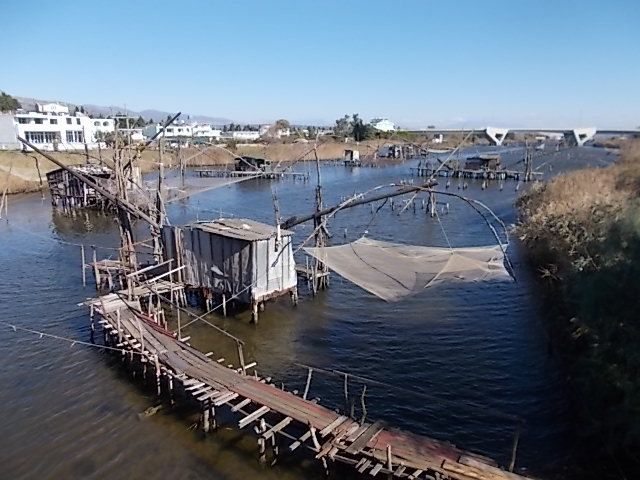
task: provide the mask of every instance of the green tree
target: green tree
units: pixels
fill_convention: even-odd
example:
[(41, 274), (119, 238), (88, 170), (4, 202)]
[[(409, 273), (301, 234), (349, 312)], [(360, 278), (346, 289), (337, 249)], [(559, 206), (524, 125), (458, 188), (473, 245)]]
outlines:
[(275, 126), (276, 130), (283, 130), (290, 129), (291, 127), (290, 123), (288, 120), (284, 119), (279, 119), (275, 122)]
[(338, 137), (346, 137), (352, 134), (353, 129), (351, 117), (349, 115), (345, 115), (341, 119), (336, 120), (334, 130), (334, 135)]
[(364, 124), (363, 120), (359, 116), (359, 114), (354, 114), (352, 122), (352, 132), (353, 138), (357, 141), (362, 141), (373, 137), (374, 135), (373, 127), (368, 124)]
[(14, 111), (22, 107), (20, 104), (13, 96), (9, 95), (4, 92), (0, 92), (0, 112), (5, 112)]
[(140, 115), (135, 122), (135, 127), (140, 128), (145, 126), (145, 122), (143, 118)]

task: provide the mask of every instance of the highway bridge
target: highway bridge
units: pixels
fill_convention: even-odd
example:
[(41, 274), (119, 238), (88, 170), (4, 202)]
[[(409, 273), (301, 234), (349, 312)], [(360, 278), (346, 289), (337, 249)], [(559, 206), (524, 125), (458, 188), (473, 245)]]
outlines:
[(472, 133), (477, 134), (482, 134), (494, 145), (501, 145), (509, 132), (549, 136), (556, 135), (563, 135), (567, 144), (575, 146), (581, 146), (594, 138), (596, 134), (613, 135), (627, 135), (640, 136), (640, 129), (631, 129), (627, 130), (615, 129), (602, 129), (595, 127), (569, 128), (565, 129), (544, 128), (513, 128), (491, 127), (484, 127), (482, 128), (472, 128), (468, 129), (452, 128), (439, 129), (437, 128), (430, 128), (422, 130), (412, 130), (411, 133), (422, 134), (443, 134), (443, 135), (455, 133), (466, 134)]

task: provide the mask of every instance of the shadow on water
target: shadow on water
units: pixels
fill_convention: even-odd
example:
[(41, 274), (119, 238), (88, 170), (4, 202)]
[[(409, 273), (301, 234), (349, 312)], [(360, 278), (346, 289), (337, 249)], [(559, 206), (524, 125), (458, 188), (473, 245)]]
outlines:
[[(248, 311), (225, 318), (211, 313), (207, 319), (246, 341), (245, 357), (258, 362), (258, 371), (284, 383), (288, 389), (304, 389), (306, 371), (297, 364), (339, 369), (399, 388), (371, 384), (366, 391), (367, 418), (381, 418), (399, 427), (451, 441), (459, 446), (495, 456), (501, 463), (508, 463), (516, 415), (525, 421), (517, 463), (534, 471), (552, 470), (566, 460), (568, 439), (566, 426), (567, 406), (563, 373), (549, 352), (532, 273), (527, 270), (519, 243), (513, 241), (508, 249), (518, 283), (440, 285), (399, 303), (387, 304), (333, 274), (330, 288), (313, 299), (301, 284), (301, 302), (293, 309), (287, 300), (270, 302), (257, 327), (250, 324)], [(0, 451), (4, 453), (3, 474), (10, 478), (138, 478), (142, 476), (184, 478), (321, 478), (317, 463), (284, 457), (276, 468), (263, 468), (257, 460), (255, 439), (224, 426), (206, 438), (188, 428), (194, 423), (190, 412), (166, 410), (143, 420), (138, 415), (156, 402), (152, 393), (132, 381), (109, 354), (67, 343), (22, 335), (1, 327), (0, 347), (7, 361), (0, 372), (0, 416)], [(112, 247), (117, 243), (117, 229), (112, 217), (89, 211), (72, 218), (52, 213), (49, 203), (32, 194), (10, 199), (9, 221), (0, 223), (0, 315), (1, 319), (75, 339), (89, 339), (87, 313), (76, 305), (95, 292), (81, 285), (79, 244)], [(172, 225), (221, 216), (240, 216), (273, 223), (272, 188), (277, 193), (282, 217), (309, 211), (313, 205), (315, 182), (279, 181), (242, 181), (171, 204), (167, 209)], [(423, 196), (418, 195), (416, 212), (409, 208), (401, 215), (386, 204), (373, 218), (370, 205), (339, 213), (329, 224), (335, 245), (366, 235), (372, 238), (421, 245), (447, 245), (440, 225), (419, 206)], [(417, 160), (379, 168), (350, 168), (326, 163), (321, 169), (326, 205), (376, 185), (411, 180), (409, 169)], [(458, 201), (450, 200), (449, 213), (439, 217), (451, 243), (455, 246), (492, 244), (495, 240), (474, 212)], [(515, 223), (514, 200), (527, 187), (508, 180), (501, 191), (496, 181), (482, 189), (481, 181), (470, 181), (464, 191), (452, 180), (450, 190), (483, 201), (508, 223)], [(543, 167), (547, 177), (583, 162), (596, 166), (613, 160), (602, 151), (584, 148), (556, 153), (556, 159)], [(197, 322), (185, 330), (196, 347), (235, 361), (235, 348), (206, 325)], [(315, 374), (310, 393), (332, 408), (345, 408), (341, 378)], [(348, 385), (358, 413), (362, 384), (354, 380)], [(310, 225), (295, 227), (297, 245), (312, 232)], [(521, 152), (504, 150), (503, 159), (517, 161)], [(100, 258), (118, 255), (114, 250), (98, 248)], [(140, 239), (149, 236), (146, 226), (138, 225)], [(302, 164), (298, 171), (309, 171), (309, 165)]]

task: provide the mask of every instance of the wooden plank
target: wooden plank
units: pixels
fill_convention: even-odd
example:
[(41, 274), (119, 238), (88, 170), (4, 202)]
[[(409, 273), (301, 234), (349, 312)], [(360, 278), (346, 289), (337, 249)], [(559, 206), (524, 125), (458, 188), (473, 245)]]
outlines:
[(373, 467), (371, 471), (369, 472), (371, 476), (375, 477), (383, 467), (383, 465), (379, 463), (377, 465)]
[(345, 451), (350, 454), (354, 455), (358, 453), (383, 429), (382, 422), (378, 421), (369, 426), (361, 435), (356, 438), (353, 442)]
[(395, 476), (402, 476), (402, 475), (407, 467), (404, 465), (400, 465), (396, 470), (394, 473)]
[(227, 391), (222, 394), (214, 399), (212, 403), (216, 406), (219, 406), (229, 402), (230, 401), (238, 397), (238, 394), (234, 392)]
[(271, 410), (268, 406), (263, 406), (258, 409), (252, 413), (240, 420), (238, 424), (240, 429), (244, 428), (246, 426), (252, 422), (256, 420)]
[(479, 480), (515, 480), (522, 479), (522, 477), (516, 474), (511, 473), (489, 465), (475, 466), (466, 465), (456, 462), (445, 460), (441, 466), (444, 470), (466, 476), (466, 477)]
[(273, 435), (281, 430), (291, 423), (292, 419), (293, 418), (287, 417), (284, 418), (284, 419), (272, 427), (263, 434), (263, 438), (268, 441)]
[(415, 471), (414, 472), (414, 473), (408, 476), (409, 480), (413, 480), (419, 477), (423, 472), (423, 470), (419, 469)]
[(290, 452), (295, 450), (311, 436), (311, 432), (307, 431), (297, 440), (290, 445), (289, 448)]
[(336, 428), (344, 422), (349, 417), (343, 416), (339, 416), (339, 417), (335, 419), (335, 420), (322, 430), (319, 433), (321, 437), (324, 437), (330, 433)]
[(191, 391), (196, 390), (206, 385), (205, 384), (204, 382), (199, 382), (195, 384), (185, 388), (185, 391)]
[(372, 463), (372, 461), (368, 459), (360, 466), (360, 467), (358, 470), (359, 473), (364, 473), (369, 467)]
[(251, 399), (247, 398), (244, 400), (232, 407), (231, 411), (234, 412), (236, 412), (241, 409), (247, 405), (251, 402)]
[(370, 424), (366, 423), (358, 427), (353, 431), (352, 431), (346, 439), (348, 441), (352, 442), (358, 437), (368, 428)]

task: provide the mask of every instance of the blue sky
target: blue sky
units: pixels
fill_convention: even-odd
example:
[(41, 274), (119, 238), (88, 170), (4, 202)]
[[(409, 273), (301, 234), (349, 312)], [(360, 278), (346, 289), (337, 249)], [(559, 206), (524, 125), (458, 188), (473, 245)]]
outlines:
[(151, 108), (224, 117), (243, 122), (261, 122), (283, 117), (296, 122), (332, 123), (340, 115), (358, 112), (363, 117), (385, 116), (404, 126), (464, 126), (559, 127), (595, 125), (605, 129), (640, 126), (640, 0), (580, 1), (563, 0), (459, 1), (400, 0), (246, 1), (40, 1), (4, 0), (2, 9), (0, 89), (15, 95), (103, 105), (125, 105), (134, 110)]

